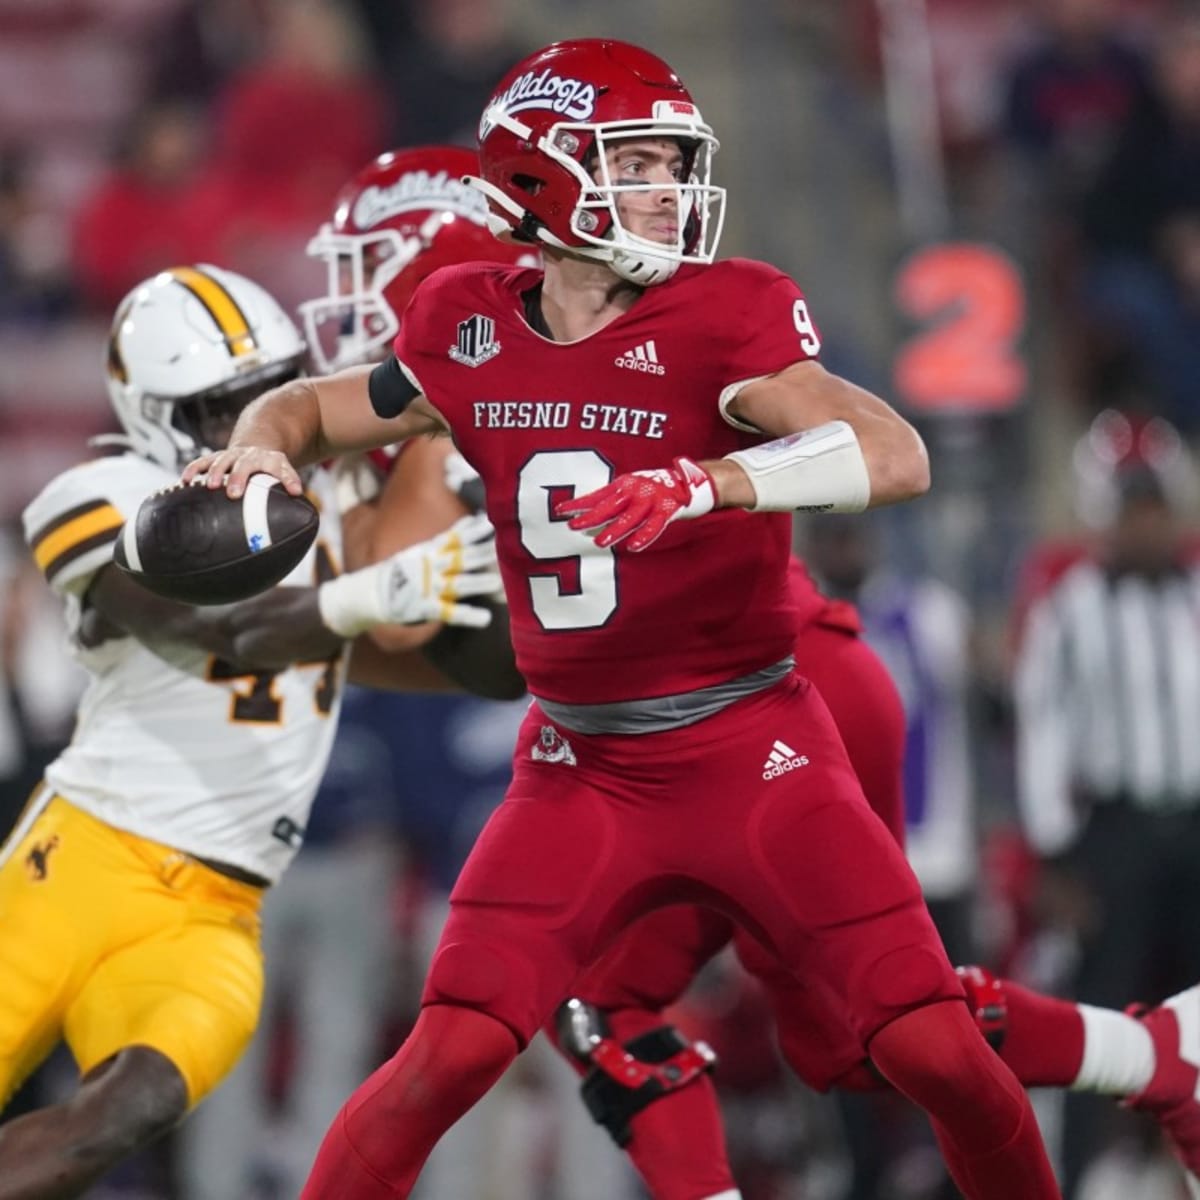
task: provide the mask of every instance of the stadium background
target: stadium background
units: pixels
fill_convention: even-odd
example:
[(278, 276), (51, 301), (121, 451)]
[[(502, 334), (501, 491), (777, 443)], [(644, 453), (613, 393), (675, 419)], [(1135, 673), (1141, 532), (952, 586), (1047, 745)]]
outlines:
[[(1010, 666), (1016, 611), (1047, 540), (1077, 535), (1087, 514), (1077, 501), (1079, 440), (1103, 408), (1167, 417), (1190, 439), (1200, 419), (1200, 386), (1172, 388), (1171, 350), (1085, 304), (1086, 282), (1109, 246), (1086, 215), (1128, 115), (1117, 70), (1085, 120), (1029, 101), (1068, 24), (1091, 23), (1126, 46), (1148, 80), (1189, 6), (1161, 0), (177, 0), (0, 0), (0, 702), (0, 825), (10, 819), (45, 759), (68, 733), (77, 679), (59, 651), (54, 613), (20, 546), (19, 510), (54, 472), (81, 458), (85, 438), (112, 428), (100, 367), (109, 312), (132, 283), (175, 262), (208, 261), (250, 274), (291, 306), (321, 290), (321, 269), (303, 253), (339, 185), (373, 154), (393, 146), (471, 139), (478, 111), (499, 74), (530, 48), (561, 37), (611, 34), (664, 55), (687, 82), (722, 142), (716, 173), (731, 195), (722, 252), (769, 259), (802, 283), (824, 336), (827, 365), (887, 397), (919, 423), (933, 451), (935, 490), (919, 504), (870, 520), (880, 563), (906, 577), (935, 580), (965, 599), (963, 712), (969, 737), (973, 840), (963, 866), (963, 950), (1053, 988), (1068, 980), (1072, 940), (1040, 907), (1035, 860), (1020, 839), (1014, 802)], [(472, 702), (356, 696), (350, 715), (355, 744), (330, 786), (360, 803), (323, 805), (330, 842), (355, 822), (387, 824), (405, 860), (379, 916), (390, 932), (388, 1016), (380, 1048), (410, 1020), (421, 912), (449, 881), (474, 828), (500, 793), (514, 710)], [(927, 1141), (897, 1107), (812, 1103), (781, 1079), (767, 1035), (755, 1033), (756, 996), (718, 963), (680, 1018), (718, 1043), (732, 1143), (749, 1199), (927, 1197), (946, 1194)], [(94, 1191), (96, 1196), (188, 1196), (179, 1138)], [(520, 1092), (541, 1158), (558, 1154), (536, 1070)], [(268, 1067), (273, 1112), (285, 1105), (293, 1045), (286, 1010)], [(26, 1092), (24, 1104), (56, 1093), (70, 1072), (57, 1061)], [(1127, 1165), (1117, 1163), (1079, 1194), (1096, 1200)], [(1172, 1196), (1172, 1184), (1141, 1183), (1142, 1197)], [(1058, 1111), (1050, 1100), (1042, 1108), (1052, 1137)], [(254, 1196), (272, 1196), (268, 1167)], [(536, 1200), (557, 1200), (550, 1182)]]

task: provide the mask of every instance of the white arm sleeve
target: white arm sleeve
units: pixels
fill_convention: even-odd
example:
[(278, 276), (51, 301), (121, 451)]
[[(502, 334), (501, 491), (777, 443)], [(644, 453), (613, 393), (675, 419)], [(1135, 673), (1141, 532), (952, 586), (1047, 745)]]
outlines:
[(870, 501), (870, 478), (857, 436), (848, 422), (838, 420), (729, 454), (726, 458), (738, 463), (748, 476), (756, 496), (755, 511), (862, 512)]

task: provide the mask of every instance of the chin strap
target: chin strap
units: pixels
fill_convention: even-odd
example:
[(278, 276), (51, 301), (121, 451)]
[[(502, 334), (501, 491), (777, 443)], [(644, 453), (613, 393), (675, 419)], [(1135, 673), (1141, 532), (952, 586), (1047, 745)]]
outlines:
[(623, 247), (618, 247), (613, 250), (610, 264), (615, 273), (629, 282), (646, 287), (653, 286), (665, 282), (675, 274), (681, 264), (678, 260), (671, 259), (645, 251)]
[[(510, 215), (525, 240), (533, 240), (582, 258), (606, 263), (623, 279), (641, 286), (652, 286), (670, 279), (679, 268), (680, 262), (653, 253), (652, 246), (648, 243), (646, 248), (621, 246), (569, 246), (539, 223), (529, 212), (500, 189), (480, 177), (466, 175), (461, 181), (482, 193), (492, 204)], [(491, 234), (501, 238), (514, 232), (510, 221), (489, 209), (486, 219)]]

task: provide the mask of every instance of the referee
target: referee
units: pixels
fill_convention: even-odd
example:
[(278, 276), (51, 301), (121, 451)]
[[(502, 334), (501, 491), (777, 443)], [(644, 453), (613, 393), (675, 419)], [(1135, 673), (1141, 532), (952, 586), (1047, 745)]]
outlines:
[[(1182, 529), (1158, 473), (1141, 463), (1119, 473), (1117, 510), (1093, 554), (1076, 564), (1031, 607), (1017, 661), (1015, 680), (1018, 804), (1026, 835), (1046, 864), (1046, 880), (1059, 885), (1059, 896), (1072, 896), (1079, 960), (1073, 988), (1088, 1003), (1120, 1007), (1135, 997), (1153, 1001), (1200, 980), (1200, 575), (1185, 561)], [(1069, 1107), (1064, 1157), (1069, 1183), (1101, 1133), (1074, 1100)]]

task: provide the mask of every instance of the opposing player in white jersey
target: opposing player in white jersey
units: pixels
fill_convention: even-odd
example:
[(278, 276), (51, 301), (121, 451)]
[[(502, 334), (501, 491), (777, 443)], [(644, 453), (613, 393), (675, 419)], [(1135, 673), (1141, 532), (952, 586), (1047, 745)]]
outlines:
[[(134, 290), (116, 312), (108, 347), (108, 387), (128, 453), (84, 463), (55, 478), (24, 512), (25, 536), (50, 587), (64, 599), (72, 649), (91, 675), (71, 744), (52, 764), (0, 856), (0, 1108), (61, 1038), (78, 1063), (82, 1085), (70, 1101), (0, 1125), (0, 1198), (30, 1200), (78, 1196), (114, 1163), (172, 1126), (228, 1073), (255, 1028), (263, 986), (258, 930), (260, 900), (300, 847), (312, 798), (329, 755), (353, 640), (361, 631), (391, 622), (487, 623), (487, 613), (458, 599), (495, 590), (485, 525), (468, 523), (373, 566), (340, 576), (341, 536), (330, 473), (313, 471), (307, 489), (322, 513), (318, 538), (306, 558), (278, 589), (234, 605), (198, 609), (152, 596), (111, 563), (117, 532), (149, 493), (176, 481), (179, 466), (202, 446), (222, 446), (242, 405), (265, 387), (300, 375), (307, 349), (295, 326), (268, 293), (243, 277), (208, 266), (163, 272)], [(446, 686), (444, 678), (417, 654), (391, 656), (383, 667), (360, 638), (374, 681), (409, 687)]]

